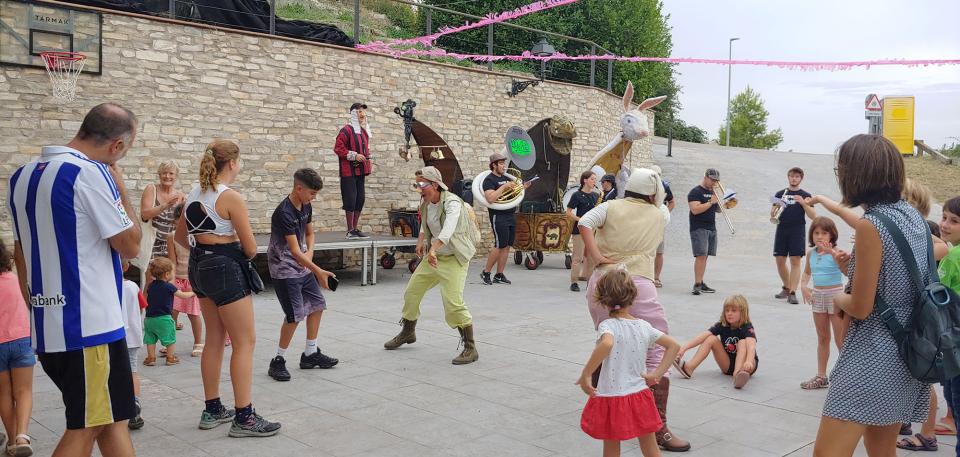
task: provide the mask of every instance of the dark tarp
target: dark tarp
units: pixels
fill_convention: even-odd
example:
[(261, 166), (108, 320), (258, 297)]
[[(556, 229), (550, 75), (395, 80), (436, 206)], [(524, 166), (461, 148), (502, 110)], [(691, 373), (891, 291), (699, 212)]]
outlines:
[[(199, 22), (231, 28), (264, 33), (269, 33), (270, 21), (270, 6), (267, 0), (175, 0), (175, 19)], [(334, 25), (276, 18), (275, 23), (276, 34), (283, 36), (348, 47), (354, 47), (354, 41), (341, 30)], [(70, 3), (128, 12), (167, 16), (169, 12), (169, 0), (63, 0)]]

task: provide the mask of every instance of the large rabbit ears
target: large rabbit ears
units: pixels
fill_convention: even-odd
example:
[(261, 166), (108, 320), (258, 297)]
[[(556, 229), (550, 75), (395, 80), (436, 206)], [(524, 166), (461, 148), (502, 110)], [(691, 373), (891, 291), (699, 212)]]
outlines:
[(633, 97), (634, 93), (634, 89), (632, 83), (632, 81), (628, 81), (623, 97), (624, 112), (629, 112), (630, 110)]
[[(624, 112), (629, 112), (634, 94), (634, 89), (631, 81), (628, 81), (623, 98)], [(658, 105), (665, 100), (666, 100), (667, 96), (658, 96), (660, 97), (649, 98), (645, 100), (638, 106), (637, 110), (640, 111), (646, 110)]]

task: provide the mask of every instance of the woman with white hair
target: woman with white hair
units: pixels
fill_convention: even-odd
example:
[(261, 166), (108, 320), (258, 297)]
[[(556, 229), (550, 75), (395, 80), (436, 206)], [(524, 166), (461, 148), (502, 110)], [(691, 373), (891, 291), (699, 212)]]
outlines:
[(143, 222), (148, 222), (154, 227), (156, 234), (151, 254), (151, 258), (168, 256), (167, 237), (173, 230), (175, 226), (174, 209), (177, 205), (182, 204), (185, 196), (176, 186), (179, 169), (174, 162), (162, 162), (159, 166), (157, 172), (160, 181), (156, 184), (150, 184), (145, 187), (142, 195), (140, 207), (140, 217)]
[[(609, 317), (609, 312), (597, 302), (595, 295), (596, 283), (603, 274), (612, 269), (619, 268), (626, 269), (638, 290), (632, 306), (628, 308), (631, 315), (649, 322), (657, 330), (669, 334), (669, 328), (663, 307), (658, 301), (657, 291), (653, 282), (654, 274), (654, 261), (658, 245), (662, 242), (664, 229), (669, 220), (669, 212), (664, 204), (665, 192), (660, 175), (652, 170), (642, 168), (633, 170), (625, 184), (623, 199), (604, 202), (582, 216), (578, 223), (585, 250), (596, 266), (587, 286), (587, 304), (595, 326)], [(690, 447), (690, 443), (673, 435), (667, 427), (666, 410), (669, 388), (669, 378), (665, 376), (657, 385), (651, 387), (664, 426), (656, 435), (658, 445), (667, 451), (687, 451)], [(654, 371), (664, 356), (664, 349), (658, 345), (647, 351), (646, 366), (649, 371)]]

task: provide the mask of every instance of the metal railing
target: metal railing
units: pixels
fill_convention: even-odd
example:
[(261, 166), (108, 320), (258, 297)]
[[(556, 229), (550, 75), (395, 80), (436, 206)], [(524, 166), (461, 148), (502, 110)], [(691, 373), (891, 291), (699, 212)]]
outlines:
[[(527, 50), (508, 45), (509, 40), (497, 40), (497, 34), (529, 33), (531, 45), (538, 37), (547, 37), (555, 40), (550, 44), (568, 55), (604, 53), (615, 54), (592, 41), (548, 31), (511, 23), (505, 22), (486, 26), (485, 38), (480, 29), (442, 37), (438, 41), (438, 46), (453, 52), (465, 50), (485, 48), (487, 55), (510, 54), (519, 54)], [(262, 0), (269, 6), (269, 10), (262, 13), (243, 12), (232, 9), (205, 5), (198, 5), (188, 0), (169, 0), (166, 15), (172, 18), (277, 35), (276, 18), (277, 9), (276, 0)], [(520, 71), (532, 73), (540, 79), (568, 82), (598, 87), (597, 82), (606, 79), (606, 90), (612, 91), (614, 64), (612, 60), (608, 60), (604, 68), (599, 68), (595, 60), (585, 61), (552, 61), (548, 64), (531, 62), (487, 63), (486, 68), (490, 71)], [(408, 0), (388, 0), (422, 11), (423, 36), (434, 33), (435, 14), (457, 15), (465, 20), (481, 20), (483, 17), (438, 6), (421, 4)], [(226, 13), (242, 13), (259, 19), (263, 24), (262, 28), (203, 19), (198, 10), (214, 10)], [(352, 11), (353, 40), (359, 44), (362, 36), (361, 0), (353, 0)]]

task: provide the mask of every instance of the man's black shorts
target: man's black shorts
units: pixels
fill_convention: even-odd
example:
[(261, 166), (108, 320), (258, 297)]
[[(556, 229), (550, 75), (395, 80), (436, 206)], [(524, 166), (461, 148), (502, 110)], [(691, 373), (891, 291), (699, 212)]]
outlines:
[(510, 247), (515, 242), (516, 228), (515, 214), (490, 214), (491, 224), (494, 231), (494, 247), (500, 249)]
[(72, 430), (100, 426), (131, 419), (136, 415), (136, 409), (131, 369), (126, 340), (122, 338), (114, 342), (88, 348), (62, 352), (40, 353), (38, 358), (44, 371), (60, 390), (65, 407), (66, 428)]
[(798, 257), (804, 257), (806, 249), (805, 228), (804, 226), (785, 228), (778, 226), (776, 231), (774, 245), (774, 256), (779, 257), (783, 256)]

